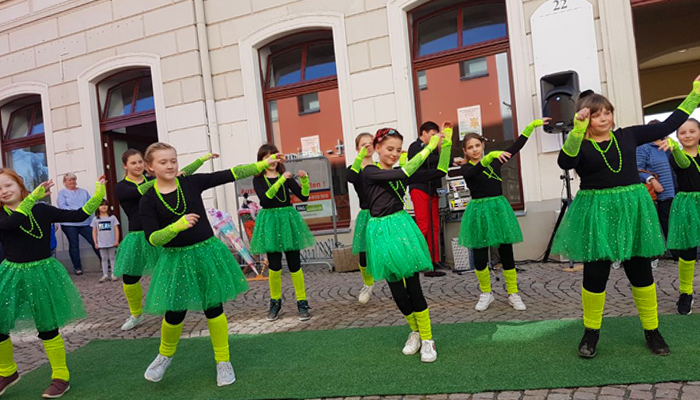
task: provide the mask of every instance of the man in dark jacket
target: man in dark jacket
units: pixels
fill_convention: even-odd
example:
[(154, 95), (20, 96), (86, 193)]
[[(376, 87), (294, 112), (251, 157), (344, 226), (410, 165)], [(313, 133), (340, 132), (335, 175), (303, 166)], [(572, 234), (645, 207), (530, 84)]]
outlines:
[[(440, 250), (439, 243), (440, 227), (438, 211), (438, 200), (437, 189), (442, 187), (442, 179), (446, 174), (437, 169), (439, 158), (439, 152), (431, 152), (427, 159), (409, 179), (410, 194), (414, 207), (415, 216), (418, 227), (426, 238), (433, 263), (435, 267), (445, 267), (440, 262)], [(439, 134), (440, 130), (436, 122), (428, 121), (421, 125), (418, 139), (409, 146), (408, 153), (408, 160), (420, 152), (429, 142), (432, 136)]]

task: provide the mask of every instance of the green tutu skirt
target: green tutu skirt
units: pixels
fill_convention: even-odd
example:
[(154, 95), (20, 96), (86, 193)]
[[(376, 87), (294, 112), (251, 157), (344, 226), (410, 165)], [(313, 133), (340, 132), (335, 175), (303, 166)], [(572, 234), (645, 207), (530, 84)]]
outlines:
[(371, 217), (369, 210), (362, 209), (357, 216), (354, 231), (352, 253), (357, 254), (367, 251), (367, 247), (366, 232), (368, 223)]
[(667, 244), (669, 249), (678, 250), (684, 250), (700, 246), (700, 192), (679, 192), (674, 199), (672, 203), (669, 220), (669, 228)]
[(190, 246), (182, 247), (164, 248), (154, 268), (144, 308), (144, 312), (152, 314), (163, 314), (167, 311), (180, 311), (189, 310), (200, 311), (208, 309), (236, 298), (238, 294), (247, 291), (249, 287), (247, 281), (238, 264), (226, 246), (217, 237), (212, 237), (204, 241)]
[(477, 249), (489, 247), (496, 247), (502, 244), (510, 244), (522, 242), (523, 238), (519, 224), (511, 206), (504, 196), (492, 197), (472, 200), (468, 203), (461, 222), (458, 242), (461, 246), (472, 249)]
[(150, 245), (146, 239), (144, 231), (135, 231), (129, 233), (119, 245), (115, 259), (114, 275), (117, 276), (129, 275), (134, 276), (140, 276), (149, 275), (159, 258), (162, 248)]
[(308, 226), (304, 220), (293, 206), (277, 208), (266, 208), (261, 210), (256, 217), (254, 230), (250, 248), (252, 254), (259, 254), (300, 250), (314, 246), (316, 241)]
[(665, 246), (657, 212), (651, 198), (643, 184), (596, 190), (580, 190), (565, 215), (554, 239), (552, 253), (563, 255), (574, 261), (584, 262), (608, 260), (613, 261), (624, 261), (634, 257), (652, 258), (664, 254)]
[(432, 270), (433, 267), (426, 240), (409, 214), (403, 210), (387, 216), (370, 219), (367, 225), (367, 255), (368, 269), (375, 280), (386, 280), (390, 282), (396, 282), (422, 271)]
[(71, 322), (87, 316), (80, 294), (62, 264), (51, 257), (43, 260), (25, 263), (16, 263), (5, 260), (0, 265), (0, 304), (2, 308), (0, 312), (0, 333), (7, 334), (13, 329), (34, 328), (40, 332), (51, 331), (65, 326)]

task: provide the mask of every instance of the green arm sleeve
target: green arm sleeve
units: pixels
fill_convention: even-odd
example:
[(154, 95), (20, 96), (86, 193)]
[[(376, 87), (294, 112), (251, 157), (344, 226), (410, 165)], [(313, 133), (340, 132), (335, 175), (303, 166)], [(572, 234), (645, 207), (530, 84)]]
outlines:
[(409, 177), (415, 173), (418, 169), (425, 161), (432, 151), (436, 149), (440, 139), (440, 137), (436, 135), (431, 138), (431, 139), (428, 145), (410, 160), (402, 168), (407, 177)]
[(359, 173), (361, 169), (363, 159), (366, 157), (367, 153), (367, 149), (366, 147), (362, 147), (362, 148), (359, 152), (354, 160), (352, 165), (351, 168), (354, 172)]
[(105, 185), (98, 182), (96, 182), (95, 189), (95, 193), (82, 208), (85, 213), (89, 215), (93, 214), (99, 207), (102, 201), (106, 194), (106, 189)]
[(230, 169), (233, 175), (235, 180), (243, 179), (251, 176), (256, 175), (262, 172), (269, 167), (267, 160), (263, 160), (258, 162), (250, 164), (237, 166)]
[(683, 102), (679, 105), (678, 109), (682, 110), (690, 116), (700, 103), (700, 81), (693, 81), (693, 89)]
[(574, 118), (574, 128), (570, 134), (562, 147), (562, 151), (567, 155), (571, 157), (577, 157), (584, 139), (586, 130), (589, 123), (589, 119), (583, 120), (585, 121), (580, 121), (576, 118), (578, 114)]
[(406, 165), (407, 161), (408, 153), (406, 152), (402, 152), (399, 158), (399, 166), (402, 168)]
[(485, 155), (480, 162), (484, 167), (488, 166), (502, 154), (503, 154), (503, 151), (492, 151)]
[(676, 163), (680, 168), (685, 169), (691, 166), (691, 161), (686, 155), (677, 142), (671, 138), (667, 138), (669, 146), (672, 151), (672, 155)]
[(300, 178), (302, 195), (308, 197), (310, 193), (310, 185), (309, 178), (308, 174)]
[[(155, 184), (156, 180), (157, 179), (154, 179), (150, 180), (146, 180), (136, 187), (141, 195), (143, 195)], [(195, 164), (193, 163), (194, 164), (189, 164), (191, 165)], [(188, 166), (189, 167), (184, 167), (186, 168), (190, 167)], [(187, 174), (186, 171), (185, 174)], [(183, 171), (184, 173), (184, 168)]]
[(25, 197), (21, 203), (17, 207), (16, 211), (26, 216), (28, 216), (31, 212), (31, 210), (35, 204), (37, 200), (39, 200), (45, 197), (45, 187), (40, 185), (33, 190), (29, 195)]
[(449, 172), (448, 171), (449, 165), (451, 157), (452, 143), (452, 132), (453, 132), (451, 128), (446, 128), (444, 131), (445, 137), (442, 143), (440, 152), (440, 156), (437, 169), (445, 173)]
[(173, 223), (162, 229), (152, 233), (149, 238), (149, 242), (154, 246), (162, 246), (166, 244), (172, 240), (181, 232), (188, 229), (188, 222), (184, 216), (177, 221)]
[(542, 119), (538, 119), (533, 121), (526, 127), (522, 133), (522, 135), (529, 138), (536, 128), (544, 125), (544, 121)]
[(182, 171), (185, 176), (189, 176), (193, 174), (200, 168), (203, 166), (204, 162), (208, 161), (212, 157), (212, 153), (208, 153), (200, 157), (190, 164), (181, 169), (183, 170)]
[(266, 196), (270, 199), (272, 199), (283, 185), (286, 180), (285, 176), (280, 176), (278, 180), (266, 191)]

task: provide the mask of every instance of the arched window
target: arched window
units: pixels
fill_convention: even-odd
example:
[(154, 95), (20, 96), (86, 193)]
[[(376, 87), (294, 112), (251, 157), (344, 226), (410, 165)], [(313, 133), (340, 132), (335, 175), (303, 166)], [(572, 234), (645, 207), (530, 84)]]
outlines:
[[(507, 148), (515, 139), (514, 99), (511, 87), (511, 74), (505, 0), (436, 0), (419, 7), (410, 13), (412, 36), (412, 61), (418, 126), (427, 121), (433, 121), (439, 125), (448, 120), (456, 127), (452, 157), (464, 157), (462, 150), (462, 139), (467, 132), (478, 132), (490, 139), (487, 151)], [(519, 159), (517, 155), (515, 160), (506, 164), (502, 170), (504, 194), (515, 209), (524, 209)]]
[[(339, 227), (350, 227), (350, 211), (345, 159), (336, 67), (332, 34), (331, 30), (318, 30), (299, 33), (279, 39), (260, 50), (261, 66), (264, 79), (264, 99), (267, 118), (268, 141), (274, 143), (282, 152), (303, 157), (313, 155), (327, 157), (331, 164), (331, 179), (315, 182), (313, 173), (311, 177), (312, 188), (310, 202), (314, 203), (310, 209), (323, 211), (301, 213), (314, 231), (323, 231), (332, 227), (332, 211), (330, 205), (330, 189), (332, 185), (338, 218), (337, 223)], [(323, 171), (316, 174), (316, 178), (327, 173)]]
[(46, 153), (43, 116), (40, 95), (31, 95), (17, 99), (0, 106), (0, 132), (1, 136), (3, 165), (14, 169), (24, 180), (26, 185), (30, 190), (49, 178)]

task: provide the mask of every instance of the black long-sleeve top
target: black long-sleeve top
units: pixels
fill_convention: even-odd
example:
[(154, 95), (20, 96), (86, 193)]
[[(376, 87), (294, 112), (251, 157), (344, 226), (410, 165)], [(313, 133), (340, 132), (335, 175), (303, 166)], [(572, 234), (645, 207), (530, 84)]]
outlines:
[(271, 199), (266, 196), (267, 190), (280, 178), (268, 178), (269, 184), (266, 182), (264, 174), (254, 177), (253, 181), (254, 189), (260, 201), (261, 208), (278, 208), (291, 206), (291, 192), (302, 201), (307, 201), (310, 196), (304, 196), (300, 186), (295, 179), (287, 179), (284, 184), (280, 187), (275, 196)]
[[(52, 223), (73, 222), (82, 222), (90, 216), (81, 209), (75, 210), (63, 210), (44, 203), (37, 203), (31, 210), (38, 226), (34, 226), (30, 231), (31, 225), (30, 219), (22, 214), (14, 212), (10, 216), (4, 209), (0, 210), (0, 241), (3, 245), (6, 259), (16, 263), (24, 263), (43, 260), (51, 256), (50, 242)], [(25, 233), (21, 228), (41, 237), (37, 238)], [(39, 230), (43, 233), (39, 236)]]
[[(492, 197), (503, 196), (501, 176), (501, 168), (503, 164), (500, 160), (495, 159), (490, 165), (493, 172), (479, 162), (475, 164), (469, 163), (465, 164), (461, 167), (460, 172), (469, 188), (472, 199), (478, 199)], [(523, 148), (529, 138), (521, 134), (510, 147), (504, 150), (514, 156)]]
[(177, 209), (177, 190), (166, 194), (161, 194), (162, 198), (172, 208), (179, 212), (185, 209), (184, 213), (177, 215), (167, 209), (160, 199), (154, 187), (142, 196), (139, 205), (139, 213), (147, 239), (155, 232), (164, 228), (180, 219), (184, 214), (199, 214), (200, 220), (191, 228), (179, 233), (174, 239), (167, 243), (163, 247), (183, 247), (193, 245), (205, 241), (213, 236), (213, 231), (207, 219), (207, 213), (201, 195), (205, 190), (236, 180), (230, 169), (212, 173), (194, 174), (190, 176), (179, 176), (178, 179), (185, 199), (186, 207), (181, 203)]
[[(700, 165), (700, 153), (693, 158), (694, 162), (691, 159), (691, 164), (687, 169), (680, 168), (673, 157), (670, 157), (670, 164), (676, 175), (677, 181), (677, 192), (700, 192), (700, 171), (697, 166)], [(690, 154), (685, 157), (691, 158)]]
[[(440, 157), (438, 151), (433, 151), (419, 168), (407, 179), (411, 189), (417, 189), (429, 195), (437, 195), (437, 189), (442, 187), (442, 178), (447, 174), (437, 169)], [(408, 159), (411, 159), (425, 148), (426, 144), (422, 142), (419, 138), (410, 145), (408, 151)]]
[[(675, 110), (665, 121), (655, 124), (634, 126), (615, 130), (614, 134), (618, 142), (620, 151), (618, 152), (611, 140), (597, 143), (600, 149), (607, 152), (603, 157), (590, 140), (584, 140), (577, 157), (571, 157), (562, 150), (559, 154), (558, 163), (561, 168), (566, 170), (574, 169), (581, 178), (580, 188), (585, 190), (594, 189), (602, 189), (639, 184), (639, 178), (636, 157), (636, 147), (663, 138), (679, 128), (688, 119), (688, 114), (680, 110)], [(619, 169), (620, 153), (622, 157), (622, 170), (618, 173), (613, 173), (606, 164), (604, 158), (613, 169)]]
[(353, 187), (357, 194), (360, 202), (360, 208), (364, 210), (369, 208), (369, 202), (367, 196), (365, 192), (363, 178), (363, 169), (360, 170), (360, 172), (355, 172), (350, 165), (347, 170), (347, 178), (348, 182), (352, 183)]
[[(126, 179), (117, 183), (114, 187), (115, 195), (121, 207), (127, 216), (129, 224), (129, 231), (132, 232), (143, 231), (143, 227), (139, 213), (139, 204), (142, 197), (141, 193), (139, 192), (137, 184)], [(144, 182), (151, 180), (151, 179), (144, 175)]]
[[(405, 186), (408, 180), (404, 171), (399, 168), (389, 170), (385, 170), (375, 165), (369, 165), (364, 168), (362, 176), (371, 217), (382, 217), (390, 215), (404, 209), (404, 205), (402, 200), (405, 194)], [(396, 192), (392, 187), (397, 188)]]

